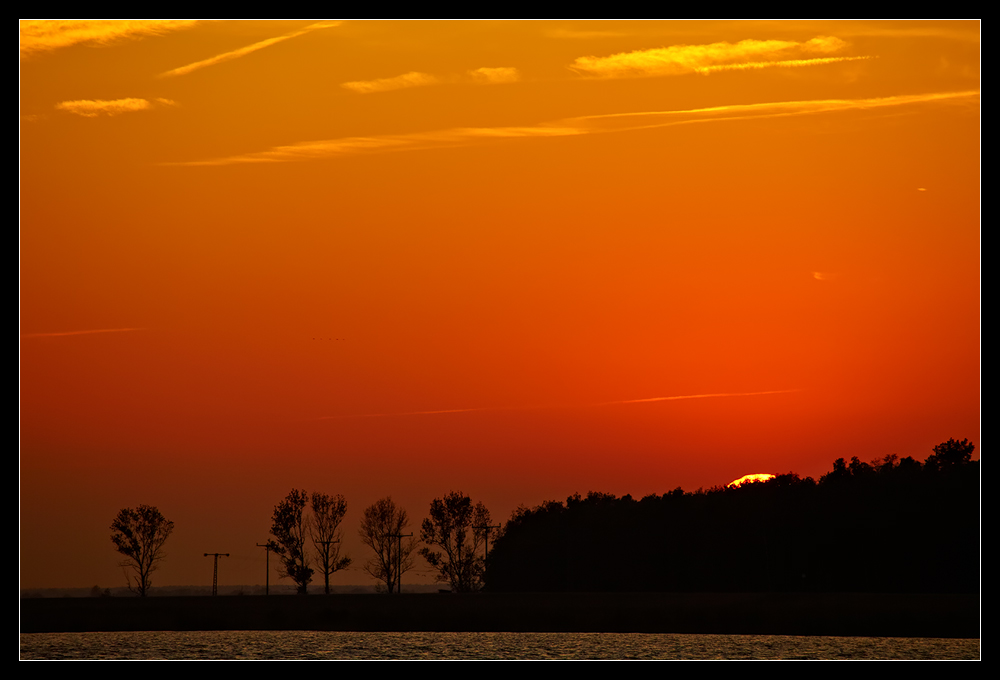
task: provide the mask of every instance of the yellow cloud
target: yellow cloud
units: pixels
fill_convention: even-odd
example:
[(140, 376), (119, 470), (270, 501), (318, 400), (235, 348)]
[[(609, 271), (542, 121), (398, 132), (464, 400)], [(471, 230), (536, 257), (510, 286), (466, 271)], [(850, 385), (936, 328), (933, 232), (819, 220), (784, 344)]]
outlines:
[(92, 43), (104, 45), (123, 39), (134, 39), (189, 28), (197, 22), (190, 20), (32, 20), (22, 20), (20, 24), (20, 51), (23, 56), (70, 46), (81, 43)]
[(707, 69), (724, 65), (732, 66), (743, 63), (787, 62), (789, 56), (796, 56), (800, 53), (831, 53), (845, 48), (848, 44), (836, 37), (817, 37), (805, 42), (774, 40), (744, 40), (734, 44), (723, 42), (704, 45), (681, 45), (616, 54), (606, 57), (589, 56), (577, 58), (570, 68), (587, 75), (612, 78), (676, 75), (686, 73), (703, 72)]
[(177, 106), (176, 102), (166, 99), (156, 99), (151, 101), (139, 98), (128, 98), (113, 100), (80, 100), (66, 101), (56, 104), (55, 109), (86, 117), (96, 117), (101, 115), (114, 116), (124, 113), (153, 109), (156, 105)]
[(437, 84), (440, 80), (429, 74), (418, 72), (409, 72), (396, 77), (366, 81), (343, 82), (342, 87), (364, 94)]
[(242, 48), (221, 54), (162, 73), (159, 77), (170, 77), (184, 75), (196, 70), (241, 57), (256, 51), (315, 30), (337, 26), (342, 22), (319, 22), (274, 38), (266, 39)]

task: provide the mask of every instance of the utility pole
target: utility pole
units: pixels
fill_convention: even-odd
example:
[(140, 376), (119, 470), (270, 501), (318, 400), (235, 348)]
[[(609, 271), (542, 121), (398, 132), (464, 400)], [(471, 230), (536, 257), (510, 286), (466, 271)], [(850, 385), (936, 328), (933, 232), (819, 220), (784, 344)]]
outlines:
[(401, 595), (401, 567), (402, 563), (401, 550), (401, 541), (403, 537), (412, 537), (413, 533), (405, 535), (399, 534), (392, 536), (396, 538), (398, 542), (397, 549), (397, 569), (396, 574), (397, 584), (397, 593)]
[(269, 555), (272, 550), (271, 544), (267, 543), (265, 544), (256, 544), (257, 547), (261, 547), (265, 548), (266, 552), (266, 560), (265, 583), (265, 595), (269, 595)]
[(491, 529), (495, 529), (499, 530), (502, 527), (499, 525), (486, 525), (482, 526), (477, 526), (473, 528), (484, 531), (485, 535), (484, 567), (484, 582), (488, 569), (489, 541), (489, 533)]
[(224, 556), (226, 557), (231, 556), (227, 553), (205, 553), (204, 557), (214, 556), (214, 568), (213, 579), (212, 596), (216, 596), (218, 587), (217, 585), (218, 579), (218, 561), (220, 556)]

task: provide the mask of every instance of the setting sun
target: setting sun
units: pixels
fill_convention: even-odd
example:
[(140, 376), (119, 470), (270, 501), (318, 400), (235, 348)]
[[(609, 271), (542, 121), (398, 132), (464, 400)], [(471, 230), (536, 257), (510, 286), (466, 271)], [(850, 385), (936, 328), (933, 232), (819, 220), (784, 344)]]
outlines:
[(757, 473), (755, 474), (748, 474), (729, 483), (727, 486), (732, 487), (738, 487), (744, 484), (764, 482), (775, 477), (775, 475), (766, 473)]

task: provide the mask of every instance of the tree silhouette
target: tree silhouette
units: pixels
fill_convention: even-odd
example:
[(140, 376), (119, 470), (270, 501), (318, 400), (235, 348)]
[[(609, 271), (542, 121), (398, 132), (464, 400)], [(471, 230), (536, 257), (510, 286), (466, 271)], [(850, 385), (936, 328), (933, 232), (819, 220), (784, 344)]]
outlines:
[(788, 472), (763, 483), (685, 493), (680, 489), (638, 501), (600, 493), (570, 496), (565, 503), (547, 501), (534, 508), (516, 509), (490, 553), (489, 589), (495, 592), (660, 590), (682, 592), (791, 592), (974, 593), (980, 586), (979, 463), (972, 459), (973, 446), (968, 441), (950, 441), (938, 446), (924, 467), (912, 457), (881, 453), (872, 463), (863, 463), (861, 457), (839, 458), (819, 482)]
[(469, 592), (481, 589), (483, 585), (485, 555), (478, 554), (485, 541), (486, 527), (490, 525), (490, 514), (481, 502), (473, 505), (470, 497), (460, 492), (451, 492), (442, 499), (433, 499), (430, 508), (430, 517), (423, 521), (420, 536), (423, 542), (441, 549), (437, 552), (426, 546), (419, 552), (438, 572), (437, 581), (449, 583), (454, 592)]
[[(175, 526), (173, 522), (166, 519), (156, 507), (141, 504), (137, 509), (123, 508), (114, 519), (110, 528), (113, 532), (111, 538), (116, 550), (127, 558), (119, 564), (124, 570), (129, 590), (136, 593), (141, 597), (146, 597), (151, 586), (151, 573), (156, 570), (158, 564), (165, 556), (162, 551), (163, 546)], [(129, 571), (135, 572), (131, 577)]]
[(378, 501), (365, 509), (359, 534), (363, 542), (375, 551), (375, 556), (364, 565), (364, 571), (380, 582), (379, 588), (391, 593), (398, 589), (401, 575), (413, 567), (412, 552), (416, 549), (417, 543), (412, 537), (403, 537), (403, 531), (410, 525), (406, 511), (395, 504), (389, 496)]
[(944, 470), (964, 465), (970, 462), (975, 446), (965, 438), (960, 442), (952, 438), (947, 441), (934, 447), (933, 453), (926, 461), (926, 465), (932, 470)]
[(313, 519), (309, 532), (317, 551), (319, 571), (324, 575), (324, 593), (330, 595), (330, 575), (350, 565), (352, 561), (350, 557), (340, 557), (340, 544), (341, 536), (340, 525), (346, 513), (346, 501), (342, 495), (332, 496), (314, 491), (311, 497), (311, 504)]
[(307, 594), (307, 588), (312, 578), (314, 571), (310, 566), (305, 547), (309, 521), (304, 512), (307, 502), (306, 491), (292, 489), (284, 500), (275, 507), (272, 519), (271, 533), (276, 539), (268, 542), (268, 547), (279, 556), (282, 565), (279, 571), (280, 576), (291, 578), (297, 585), (299, 594)]

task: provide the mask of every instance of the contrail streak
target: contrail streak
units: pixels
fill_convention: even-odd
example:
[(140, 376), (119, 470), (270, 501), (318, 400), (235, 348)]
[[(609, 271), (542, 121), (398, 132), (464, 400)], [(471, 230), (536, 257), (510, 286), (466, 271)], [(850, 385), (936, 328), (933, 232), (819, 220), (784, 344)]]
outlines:
[[(391, 413), (377, 413), (320, 417), (316, 420), (334, 420), (354, 418), (367, 418), (405, 416), (430, 415), (484, 411), (531, 410), (550, 408), (560, 408), (552, 406), (525, 406), (523, 407), (488, 407), (457, 409), (415, 411)], [(785, 390), (777, 390), (741, 393), (713, 393), (690, 395), (682, 395), (603, 402), (585, 405), (591, 407), (624, 404), (723, 397), (740, 397), (792, 393), (802, 391), (798, 389), (787, 389)]]
[(304, 34), (314, 30), (338, 26), (341, 22), (320, 22), (311, 24), (301, 29), (279, 36), (263, 40), (256, 43), (197, 62), (193, 63), (162, 73), (159, 77), (170, 77), (184, 75), (199, 69), (241, 57), (256, 51), (278, 43)]
[(113, 329), (101, 329), (73, 331), (42, 333), (31, 333), (22, 335), (23, 338), (56, 337), (102, 333), (109, 333), (135, 331), (144, 330), (143, 328), (117, 328)]
[(625, 404), (677, 400), (706, 398), (751, 396), (789, 393), (801, 391), (797, 389), (790, 389), (788, 390), (778, 390), (742, 393), (712, 393), (692, 395), (684, 395), (660, 397), (604, 402), (598, 405)]
[(691, 124), (810, 115), (856, 110), (869, 110), (925, 104), (975, 102), (979, 96), (979, 91), (958, 92), (892, 96), (881, 98), (830, 100), (812, 100), (726, 105), (699, 109), (631, 112), (582, 116), (518, 127), (468, 128), (451, 128), (437, 131), (363, 137), (349, 137), (293, 143), (273, 147), (268, 150), (209, 160), (163, 163), (178, 166), (210, 166), (243, 163), (271, 163), (301, 161), (367, 153), (383, 153), (411, 150), (467, 146), (505, 138), (543, 138), (577, 136), (649, 129)]
[(361, 414), (334, 416), (326, 416), (318, 418), (318, 420), (332, 420), (354, 418), (366, 418), (387, 417), (400, 416), (427, 415), (494, 410), (510, 410), (509, 408), (497, 407), (483, 407), (481, 408), (453, 409), (389, 413), (381, 413)]

